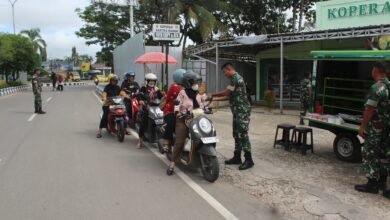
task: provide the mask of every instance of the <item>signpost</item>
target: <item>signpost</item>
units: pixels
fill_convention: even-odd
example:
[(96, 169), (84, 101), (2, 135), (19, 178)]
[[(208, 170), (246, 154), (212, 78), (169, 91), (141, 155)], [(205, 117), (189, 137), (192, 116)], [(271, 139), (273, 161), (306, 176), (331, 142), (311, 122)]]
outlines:
[[(165, 51), (166, 55), (165, 72), (166, 80), (166, 87), (168, 87), (168, 61), (169, 47), (169, 43), (171, 43), (175, 41), (179, 41), (181, 36), (180, 29), (180, 25), (172, 24), (153, 24), (153, 40), (155, 41), (159, 41), (165, 43), (166, 49)], [(162, 81), (163, 85), (164, 87), (164, 81), (163, 83)], [(164, 89), (167, 90), (168, 88)]]

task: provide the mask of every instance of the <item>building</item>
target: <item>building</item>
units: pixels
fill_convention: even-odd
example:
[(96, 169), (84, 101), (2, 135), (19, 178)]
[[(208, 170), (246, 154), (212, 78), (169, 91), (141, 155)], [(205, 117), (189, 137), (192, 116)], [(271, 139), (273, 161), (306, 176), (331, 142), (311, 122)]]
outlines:
[[(309, 32), (278, 34), (268, 35), (265, 41), (258, 44), (244, 45), (235, 40), (219, 42), (209, 42), (187, 50), (186, 55), (206, 61), (212, 70), (208, 72), (208, 84), (210, 90), (220, 90), (227, 86), (227, 82), (219, 71), (214, 70), (216, 66), (220, 67), (223, 62), (230, 59), (239, 64), (239, 72), (243, 73), (250, 87), (255, 87), (255, 93), (256, 101), (261, 102), (267, 89), (274, 89), (280, 101), (280, 109), (283, 110), (283, 106), (287, 101), (293, 104), (298, 102), (299, 92), (297, 83), (302, 79), (304, 73), (313, 70), (313, 59), (310, 52), (317, 50), (369, 50), (376, 49), (389, 50), (390, 34), (390, 0), (370, 0), (357, 2), (350, 0), (331, 0), (317, 3), (316, 9), (317, 13), (316, 26), (316, 31)], [(331, 71), (332, 67), (323, 67), (325, 71)], [(363, 66), (357, 70), (368, 69)], [(342, 70), (342, 66), (334, 67)]]

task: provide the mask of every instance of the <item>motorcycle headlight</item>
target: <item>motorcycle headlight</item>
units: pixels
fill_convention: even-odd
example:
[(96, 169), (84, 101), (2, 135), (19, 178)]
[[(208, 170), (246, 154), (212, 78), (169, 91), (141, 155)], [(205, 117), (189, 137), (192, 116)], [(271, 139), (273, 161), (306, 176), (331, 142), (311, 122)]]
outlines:
[(117, 104), (121, 103), (122, 99), (123, 98), (113, 98), (113, 102)]
[(199, 120), (199, 126), (202, 132), (206, 133), (206, 134), (210, 133), (212, 129), (212, 125), (211, 125), (210, 121), (205, 118), (203, 118)]

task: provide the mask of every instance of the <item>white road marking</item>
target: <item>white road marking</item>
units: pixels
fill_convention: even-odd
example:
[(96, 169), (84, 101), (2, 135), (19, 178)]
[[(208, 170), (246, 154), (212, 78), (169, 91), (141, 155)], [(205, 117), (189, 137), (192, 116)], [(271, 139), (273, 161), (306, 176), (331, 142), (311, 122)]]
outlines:
[(103, 103), (103, 102), (99, 96), (94, 92), (96, 91), (92, 91), (92, 93), (97, 99), (102, 105)]
[[(175, 169), (175, 173), (192, 189), (202, 198), (221, 215), (226, 219), (229, 220), (238, 220), (238, 218), (227, 209), (218, 201), (208, 193), (196, 183), (187, 175), (183, 172), (177, 167)], [(144, 145), (157, 157), (165, 164), (166, 164), (168, 167), (169, 163), (165, 157), (165, 156), (155, 149), (148, 143), (144, 142)], [(130, 129), (130, 134), (138, 139), (138, 135), (134, 130)]]
[(35, 112), (33, 115), (32, 114), (28, 120), (28, 122), (34, 121), (33, 120), (37, 114)]
[[(189, 177), (177, 167), (175, 169), (175, 173), (192, 189), (223, 217), (228, 220), (238, 220), (238, 218), (227, 209), (219, 202), (202, 188), (197, 184)], [(149, 143), (144, 142), (144, 145), (157, 157), (165, 164), (166, 164), (168, 167), (169, 163), (164, 156), (155, 149), (151, 147)], [(138, 139), (138, 135), (134, 130), (130, 129), (130, 134)], [(93, 94), (101, 104), (102, 103), (104, 102), (99, 97), (93, 90)]]
[(52, 97), (50, 97), (45, 101), (48, 102), (53, 99), (52, 98)]

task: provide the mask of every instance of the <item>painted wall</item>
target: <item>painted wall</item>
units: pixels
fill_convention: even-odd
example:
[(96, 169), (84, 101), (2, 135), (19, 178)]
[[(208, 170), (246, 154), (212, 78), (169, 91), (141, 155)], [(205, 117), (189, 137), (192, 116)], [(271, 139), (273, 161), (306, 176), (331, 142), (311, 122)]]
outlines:
[(390, 24), (390, 0), (334, 0), (330, 1), (317, 2), (316, 6), (316, 30), (327, 30), (345, 28), (358, 27), (374, 25)]
[[(161, 52), (161, 46), (144, 46), (144, 37), (143, 33), (139, 33), (125, 42), (114, 50), (114, 63), (115, 73), (119, 75), (122, 80), (124, 72), (132, 71), (136, 71), (136, 81), (141, 84), (144, 83), (144, 74), (151, 72), (155, 73), (161, 82), (161, 78), (162, 64), (135, 64), (135, 60), (140, 56), (146, 52)], [(171, 56), (175, 57), (179, 64), (170, 65), (168, 70), (169, 74), (169, 82), (172, 83), (172, 74), (174, 70), (181, 67), (182, 59), (182, 51), (181, 47), (170, 47), (169, 52)]]

